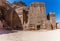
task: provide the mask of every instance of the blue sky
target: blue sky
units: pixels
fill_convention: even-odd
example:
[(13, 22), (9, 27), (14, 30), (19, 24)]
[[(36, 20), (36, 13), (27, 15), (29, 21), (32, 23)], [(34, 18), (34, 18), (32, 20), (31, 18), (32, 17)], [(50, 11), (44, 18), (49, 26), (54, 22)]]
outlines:
[(60, 0), (7, 0), (12, 3), (12, 2), (17, 1), (22, 1), (26, 3), (28, 7), (32, 2), (44, 2), (45, 4), (46, 10), (46, 14), (48, 14), (50, 12), (55, 12), (56, 20), (56, 22), (60, 22)]

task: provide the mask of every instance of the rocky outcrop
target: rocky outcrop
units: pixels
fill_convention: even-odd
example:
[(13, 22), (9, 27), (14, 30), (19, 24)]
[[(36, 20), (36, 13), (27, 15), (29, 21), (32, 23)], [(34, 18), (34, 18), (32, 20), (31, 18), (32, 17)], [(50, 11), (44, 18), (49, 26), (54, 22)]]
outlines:
[[(26, 7), (26, 4), (23, 2), (16, 2), (12, 3), (12, 4), (6, 1), (2, 1), (2, 0), (0, 1), (5, 3), (1, 3), (0, 5), (1, 9), (0, 7), (1, 14), (4, 16), (2, 16), (3, 18), (1, 19), (4, 19), (10, 27), (11, 29), (15, 29), (20, 30), (18, 29), (23, 30), (35, 30), (46, 29), (50, 30), (51, 29), (56, 29), (56, 23), (55, 16), (54, 12), (50, 12), (48, 17), (47, 17), (45, 8), (45, 4), (42, 2), (34, 2), (29, 6), (31, 7)], [(3, 4), (4, 4), (4, 5), (3, 6)]]

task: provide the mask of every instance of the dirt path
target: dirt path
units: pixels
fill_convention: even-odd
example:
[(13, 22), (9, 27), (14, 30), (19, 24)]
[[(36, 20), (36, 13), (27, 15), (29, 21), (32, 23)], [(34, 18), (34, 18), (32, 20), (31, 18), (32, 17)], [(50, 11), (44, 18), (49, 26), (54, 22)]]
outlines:
[(52, 31), (45, 31), (41, 32), (37, 31), (18, 31), (13, 33), (3, 34), (0, 35), (0, 41), (60, 41), (60, 30), (54, 30)]

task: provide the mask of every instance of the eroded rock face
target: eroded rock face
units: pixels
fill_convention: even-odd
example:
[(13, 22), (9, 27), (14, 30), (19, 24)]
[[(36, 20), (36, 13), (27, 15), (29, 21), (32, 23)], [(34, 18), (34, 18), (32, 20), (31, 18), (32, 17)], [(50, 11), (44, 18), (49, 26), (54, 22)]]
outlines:
[(49, 13), (50, 17), (50, 21), (53, 28), (54, 29), (56, 29), (56, 24), (55, 13), (53, 12), (51, 12)]
[[(4, 6), (3, 5), (0, 5), (0, 6), (3, 6), (2, 8), (4, 7), (4, 9), (2, 9), (3, 11), (4, 18), (10, 27), (11, 29), (20, 29), (21, 30), (22, 29), (22, 30), (40, 30), (40, 29), (47, 29), (50, 30), (50, 29), (56, 29), (56, 21), (55, 21), (55, 16), (53, 12), (50, 12), (48, 17), (49, 17), (49, 20), (47, 19), (47, 16), (45, 12), (46, 10), (45, 10), (45, 6), (44, 3), (41, 2), (40, 4), (39, 2), (34, 2), (30, 5), (30, 7), (27, 8), (25, 3), (22, 2), (14, 2), (13, 5), (9, 3), (5, 3), (5, 5)], [(6, 6), (5, 5), (6, 5)], [(0, 10), (1, 10), (1, 9)]]
[(31, 4), (30, 7), (28, 17), (29, 21), (29, 25), (31, 25), (31, 27), (35, 27), (35, 29), (39, 28), (40, 29), (44, 29), (45, 27), (44, 28), (45, 24), (44, 22), (47, 18), (46, 19), (45, 8), (44, 3), (38, 3), (36, 2), (35, 4), (35, 2)]
[(3, 24), (0, 19), (0, 30), (3, 29)]
[(23, 2), (13, 2), (14, 5), (21, 6), (25, 6), (27, 5)]
[(57, 29), (60, 29), (60, 23), (57, 23)]
[(4, 2), (6, 2), (6, 0), (0, 0), (0, 6), (4, 6)]

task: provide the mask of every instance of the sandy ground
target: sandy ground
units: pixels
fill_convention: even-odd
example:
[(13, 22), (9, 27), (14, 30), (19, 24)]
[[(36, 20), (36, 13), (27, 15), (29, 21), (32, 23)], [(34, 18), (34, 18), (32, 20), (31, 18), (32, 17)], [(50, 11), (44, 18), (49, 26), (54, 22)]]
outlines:
[[(0, 34), (0, 41), (60, 41), (60, 29), (56, 30), (50, 31), (41, 31), (43, 32), (37, 31), (18, 31), (14, 32), (10, 33), (12, 32), (8, 33), (4, 33)], [(4, 32), (4, 31), (3, 30), (3, 32)], [(9, 32), (9, 31), (8, 30), (8, 32)]]

